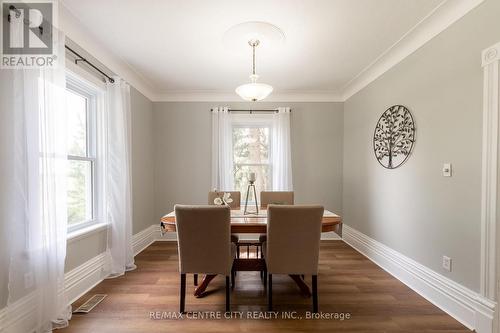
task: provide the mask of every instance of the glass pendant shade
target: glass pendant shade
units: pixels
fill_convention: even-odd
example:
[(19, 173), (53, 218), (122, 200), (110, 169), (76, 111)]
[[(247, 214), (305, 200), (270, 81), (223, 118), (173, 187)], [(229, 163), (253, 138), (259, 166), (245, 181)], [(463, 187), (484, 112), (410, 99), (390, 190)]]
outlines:
[(235, 91), (241, 98), (247, 101), (258, 101), (263, 99), (270, 95), (273, 90), (273, 87), (267, 84), (261, 83), (257, 83), (258, 75), (250, 75), (251, 83), (241, 85), (236, 88)]

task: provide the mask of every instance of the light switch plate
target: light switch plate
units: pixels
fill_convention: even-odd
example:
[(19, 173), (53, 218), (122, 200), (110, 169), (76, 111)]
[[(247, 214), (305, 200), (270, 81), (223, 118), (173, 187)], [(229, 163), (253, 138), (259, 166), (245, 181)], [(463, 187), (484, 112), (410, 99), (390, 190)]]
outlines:
[(444, 163), (443, 166), (442, 172), (444, 177), (451, 177), (452, 175), (452, 167), (451, 163)]

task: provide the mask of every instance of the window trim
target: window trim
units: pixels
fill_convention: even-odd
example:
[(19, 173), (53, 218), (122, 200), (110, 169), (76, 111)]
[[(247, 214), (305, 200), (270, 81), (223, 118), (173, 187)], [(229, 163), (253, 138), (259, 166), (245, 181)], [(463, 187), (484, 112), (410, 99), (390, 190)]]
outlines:
[(73, 237), (75, 233), (86, 230), (91, 230), (94, 225), (102, 224), (101, 213), (102, 208), (101, 201), (102, 194), (100, 192), (101, 186), (99, 185), (100, 179), (99, 171), (100, 162), (98, 159), (99, 154), (98, 150), (99, 146), (98, 141), (100, 140), (98, 130), (98, 121), (99, 101), (102, 95), (102, 89), (98, 87), (79, 75), (67, 70), (66, 73), (66, 89), (70, 90), (74, 93), (78, 94), (87, 99), (87, 115), (86, 156), (71, 155), (67, 155), (67, 160), (86, 161), (91, 162), (91, 173), (92, 219), (84, 221), (67, 226), (68, 239)]

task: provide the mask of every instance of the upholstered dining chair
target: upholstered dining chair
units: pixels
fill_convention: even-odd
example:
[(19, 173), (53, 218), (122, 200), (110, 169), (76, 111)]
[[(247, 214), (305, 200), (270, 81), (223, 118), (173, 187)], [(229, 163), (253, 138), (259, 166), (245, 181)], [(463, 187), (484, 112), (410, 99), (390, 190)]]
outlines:
[(260, 202), (261, 208), (266, 209), (269, 204), (292, 205), (294, 204), (294, 191), (261, 191), (260, 196)]
[(263, 245), (263, 249), (268, 273), (268, 305), (269, 311), (272, 311), (272, 278), (273, 274), (284, 274), (300, 276), (303, 275), (312, 275), (312, 286), (313, 312), (318, 312), (318, 303), (317, 282), (319, 251), (322, 219), (324, 211), (324, 207), (317, 205), (268, 205), (267, 240)]
[(180, 292), (180, 311), (182, 314), (185, 310), (186, 274), (220, 274), (226, 277), (226, 311), (230, 311), (230, 278), (234, 255), (234, 245), (231, 244), (230, 237), (231, 233), (230, 226), (230, 208), (226, 206), (199, 206), (175, 205), (176, 227), (178, 239), (179, 270), (181, 279)]
[[(261, 191), (260, 196), (261, 208), (266, 210), (269, 204), (292, 205), (294, 204), (294, 191)], [(262, 243), (266, 241), (266, 235), (260, 235), (258, 243), (262, 246)]]
[(232, 209), (237, 209), (240, 207), (241, 203), (241, 193), (238, 191), (223, 191), (219, 192), (211, 191), (208, 194), (208, 204), (210, 205), (214, 205), (214, 199), (220, 195), (218, 194), (226, 193), (230, 193), (233, 201), (228, 205)]
[[(214, 200), (217, 197), (222, 193), (230, 193), (233, 201), (229, 204), (228, 204), (231, 209), (239, 209), (241, 204), (241, 193), (238, 191), (223, 191), (219, 192), (212, 191), (208, 192), (208, 205), (215, 205)], [(235, 243), (237, 245), (239, 238), (237, 235), (231, 235), (231, 242)], [(195, 286), (197, 280), (195, 276)], [(238, 250), (238, 256), (239, 254), (239, 248)]]

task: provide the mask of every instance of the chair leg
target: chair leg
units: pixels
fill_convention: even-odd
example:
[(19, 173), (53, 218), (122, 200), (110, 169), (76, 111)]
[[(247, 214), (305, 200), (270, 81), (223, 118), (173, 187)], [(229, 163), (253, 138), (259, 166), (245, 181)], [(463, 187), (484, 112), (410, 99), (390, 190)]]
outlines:
[(267, 285), (267, 268), (264, 268), (264, 271), (262, 273), (264, 285), (265, 288)]
[(180, 307), (179, 311), (180, 313), (184, 313), (185, 311), (185, 302), (186, 284), (186, 274), (181, 274), (180, 289)]
[(312, 289), (313, 307), (313, 313), (318, 313), (318, 300), (317, 281), (317, 275), (312, 275)]
[(194, 286), (197, 286), (198, 284), (198, 274), (195, 273), (193, 276), (194, 282)]
[(237, 249), (236, 253), (238, 260), (240, 257), (240, 247), (237, 243), (236, 247), (237, 245)]
[(235, 285), (235, 271), (233, 268), (231, 271), (231, 288), (234, 289)]
[(230, 280), (229, 276), (226, 276), (226, 312), (229, 312), (230, 310)]
[(268, 284), (268, 311), (272, 311), (272, 278), (272, 274), (268, 274), (269, 283)]

